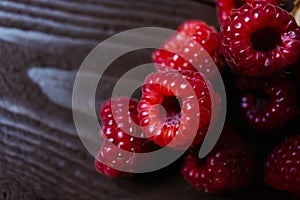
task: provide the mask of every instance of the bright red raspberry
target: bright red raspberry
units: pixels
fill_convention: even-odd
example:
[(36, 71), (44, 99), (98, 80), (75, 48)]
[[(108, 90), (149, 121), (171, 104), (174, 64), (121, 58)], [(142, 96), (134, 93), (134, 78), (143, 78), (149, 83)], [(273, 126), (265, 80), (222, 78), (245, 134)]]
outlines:
[[(137, 108), (138, 101), (124, 97), (119, 98), (111, 99), (105, 102), (102, 106), (100, 110), (100, 114), (102, 119), (102, 138), (106, 139), (120, 148), (127, 151), (135, 152), (139, 153), (148, 151), (153, 149), (153, 143), (148, 140), (144, 135), (142, 131), (139, 126), (139, 122)], [(114, 110), (111, 110), (113, 106)]]
[[(97, 171), (106, 176), (111, 177), (129, 177), (133, 175), (132, 173), (131, 173), (120, 171), (114, 168), (130, 169), (131, 165), (133, 165), (134, 161), (134, 157), (128, 157), (128, 155), (124, 156), (121, 152), (120, 154), (120, 150), (118, 147), (111, 143), (106, 141), (101, 148), (95, 160), (94, 165)], [(110, 163), (110, 166), (109, 166), (103, 163)]]
[(277, 6), (265, 3), (262, 1), (253, 1), (255, 2), (246, 4), (233, 12), (223, 25), (221, 29), (222, 41), (222, 49), (226, 60), (232, 70), (238, 73), (250, 76), (270, 75), (278, 71), (295, 63), (299, 57), (300, 51), (300, 29), (297, 25), (294, 18), (288, 12)]
[[(207, 76), (213, 76), (216, 69), (212, 67), (214, 63), (206, 63), (212, 58), (211, 62), (215, 62), (215, 63), (221, 72), (224, 66), (224, 60), (222, 54), (221, 54), (219, 33), (212, 27), (201, 21), (191, 20), (192, 21), (187, 21), (180, 26), (177, 31), (179, 32), (166, 41), (161, 48), (153, 53), (153, 60), (159, 70), (163, 71), (170, 70), (187, 70), (198, 71), (205, 74)], [(200, 44), (202, 48), (197, 48)], [(187, 37), (184, 37), (180, 34), (183, 34)], [(183, 57), (179, 56), (183, 54)], [(176, 53), (172, 53), (172, 51)]]
[(240, 91), (241, 96), (239, 102), (242, 114), (247, 124), (255, 130), (261, 132), (268, 132), (276, 130), (282, 127), (298, 113), (298, 109), (296, 101), (296, 90), (294, 86), (287, 79), (281, 78), (274, 78), (262, 79), (243, 77), (239, 77), (237, 81), (237, 85)]
[(184, 163), (181, 172), (186, 181), (192, 185), (195, 189), (210, 193), (216, 193), (239, 189), (245, 186), (250, 180), (253, 174), (254, 168), (254, 163), (252, 154), (245, 143), (243, 141), (233, 130), (226, 129), (222, 134), (220, 139), (211, 152), (204, 159), (199, 159), (198, 152), (199, 148), (191, 150), (185, 157)]
[[(175, 71), (167, 71), (150, 74), (146, 79), (142, 89), (142, 97), (138, 107), (140, 123), (149, 139), (161, 146), (165, 146), (169, 144), (170, 147), (177, 149), (186, 144), (194, 139), (193, 145), (194, 144), (201, 142), (205, 136), (206, 130), (211, 118), (211, 100), (209, 92), (209, 87), (213, 90), (209, 82), (205, 82), (202, 76), (199, 72), (186, 71), (182, 71), (179, 73)], [(191, 134), (191, 130), (198, 126), (199, 130), (195, 140)], [(211, 92), (213, 96), (212, 101), (220, 101), (219, 97), (215, 92)], [(192, 95), (188, 93), (190, 87), (194, 94)], [(195, 119), (200, 113), (200, 121)], [(174, 142), (170, 143), (174, 138), (176, 135), (176, 141)], [(156, 105), (161, 105), (166, 112), (163, 112), (160, 106)], [(194, 108), (199, 108), (199, 112), (198, 114)]]
[(95, 168), (101, 173), (110, 177), (125, 177), (132, 176), (132, 173), (123, 172), (114, 168), (128, 169), (126, 170), (134, 169), (133, 167), (140, 164), (133, 154), (124, 155), (121, 150), (123, 150), (134, 153), (144, 153), (153, 151), (157, 149), (156, 145), (146, 138), (142, 138), (144, 134), (139, 126), (139, 122), (137, 108), (137, 102), (136, 100), (123, 97), (108, 100), (101, 106), (100, 113), (102, 120), (102, 128), (101, 135), (104, 141), (103, 145), (101, 148), (95, 161)]
[(276, 189), (281, 190), (289, 191), (295, 193), (300, 193), (300, 135), (289, 138), (281, 144), (276, 147), (273, 151), (271, 151), (265, 163), (265, 174), (264, 178), (266, 183)]

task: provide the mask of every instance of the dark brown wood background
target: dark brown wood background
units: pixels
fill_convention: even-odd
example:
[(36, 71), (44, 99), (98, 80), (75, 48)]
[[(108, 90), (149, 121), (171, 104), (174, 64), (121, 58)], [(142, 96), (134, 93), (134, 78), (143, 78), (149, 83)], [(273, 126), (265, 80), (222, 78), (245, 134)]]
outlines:
[[(71, 91), (74, 73), (90, 50), (107, 37), (119, 32), (132, 28), (147, 26), (157, 26), (175, 29), (180, 23), (187, 19), (202, 19), (213, 25), (217, 25), (216, 18), (216, 13), (212, 3), (178, 0), (90, 0), (84, 1), (58, 0), (18, 0), (8, 1), (0, 0), (0, 157), (0, 200), (37, 199), (173, 199), (253, 199), (257, 194), (252, 191), (240, 192), (235, 195), (216, 196), (212, 195), (205, 195), (192, 189), (178, 174), (176, 166), (161, 172), (129, 180), (117, 180), (104, 177), (97, 173), (93, 167), (93, 157), (86, 151), (76, 133), (70, 108), (70, 98), (68, 91)], [(28, 71), (34, 67), (40, 68), (31, 78)], [(106, 98), (102, 90), (98, 96), (99, 103)], [(126, 59), (115, 63), (116, 67), (129, 62)], [(259, 194), (261, 199), (271, 196), (267, 193)]]

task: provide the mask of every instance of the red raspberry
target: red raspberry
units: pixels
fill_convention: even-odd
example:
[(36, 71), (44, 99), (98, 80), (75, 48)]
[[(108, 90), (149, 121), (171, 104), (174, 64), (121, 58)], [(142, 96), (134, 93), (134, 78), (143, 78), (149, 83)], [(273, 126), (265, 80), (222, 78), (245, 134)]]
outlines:
[(285, 79), (279, 79), (271, 78), (263, 80), (255, 78), (239, 77), (237, 81), (237, 84), (241, 92), (240, 102), (239, 102), (242, 113), (245, 120), (254, 130), (264, 132), (269, 132), (278, 129), (282, 127), (291, 119), (297, 114), (298, 110), (296, 99), (296, 90), (292, 84), (292, 83)]
[[(142, 89), (142, 97), (138, 107), (140, 122), (148, 138), (160, 146), (164, 146), (168, 145), (173, 148), (178, 149), (183, 145), (185, 145), (193, 139), (190, 132), (195, 126), (198, 126), (199, 130), (193, 144), (201, 142), (204, 137), (206, 132), (205, 130), (210, 122), (211, 114), (211, 101), (208, 87), (213, 88), (209, 84), (209, 82), (205, 83), (203, 77), (199, 72), (185, 71), (178, 73), (174, 71), (160, 72), (149, 75), (146, 79)], [(196, 96), (192, 96), (187, 92), (188, 90), (187, 84), (183, 82), (183, 79), (187, 81), (195, 92)], [(194, 108), (199, 107), (200, 117), (200, 122), (193, 120), (199, 113), (196, 113)], [(213, 92), (212, 100), (220, 101), (219, 96)], [(163, 106), (166, 111), (165, 114), (157, 104)], [(169, 144), (176, 135), (177, 140), (171, 144)], [(181, 105), (176, 98), (177, 96), (181, 101)], [(173, 94), (175, 90), (177, 94)], [(197, 101), (197, 105), (193, 104)]]
[(226, 191), (239, 189), (246, 185), (250, 180), (253, 173), (254, 165), (253, 158), (246, 144), (232, 130), (226, 129), (222, 134), (220, 139), (212, 151), (205, 158), (201, 159), (198, 158), (198, 149), (193, 149), (186, 155), (181, 172), (184, 178), (196, 189), (209, 193), (225, 192)]
[[(258, 0), (217, 0), (216, 3), (218, 12), (218, 16), (220, 24), (223, 24), (226, 20), (232, 13), (235, 10), (247, 3), (252, 3)], [(281, 0), (263, 0), (264, 2), (271, 3), (278, 6)]]
[[(120, 148), (127, 151), (135, 152), (139, 153), (148, 151), (153, 149), (153, 143), (146, 138), (141, 138), (145, 135), (139, 127), (139, 121), (138, 116), (137, 107), (138, 101), (124, 97), (119, 98), (111, 99), (107, 101), (102, 105), (100, 113), (102, 120), (102, 138), (106, 139)], [(114, 107), (114, 112), (112, 112), (112, 107)]]
[[(113, 168), (116, 167), (120, 167), (123, 169), (130, 169), (135, 165), (139, 164), (133, 155), (123, 155), (121, 149), (130, 152), (139, 153), (143, 153), (150, 152), (156, 149), (156, 145), (150, 141), (146, 138), (142, 138), (143, 134), (142, 130), (139, 127), (139, 120), (137, 114), (137, 100), (121, 97), (109, 100), (102, 105), (100, 113), (101, 115), (103, 128), (101, 134), (102, 138), (104, 139), (104, 143), (99, 152), (97, 157), (95, 161), (95, 168), (101, 173), (107, 176), (112, 177), (125, 177), (130, 176), (133, 174), (119, 171)], [(112, 166), (107, 166), (106, 163), (108, 163)]]
[[(138, 102), (134, 99), (132, 99), (125, 97), (120, 97), (118, 98), (110, 99), (103, 103), (100, 109), (100, 115), (103, 123), (115, 123), (114, 117), (118, 118), (117, 119), (117, 120), (122, 120), (123, 116), (124, 117), (128, 118), (130, 124), (131, 123), (138, 123), (139, 120), (137, 116), (137, 110), (136, 110)], [(112, 115), (112, 105), (116, 107), (115, 112), (115, 116)], [(129, 109), (126, 109), (126, 105), (127, 107)]]
[(291, 65), (297, 61), (300, 53), (300, 29), (297, 25), (294, 18), (288, 12), (277, 6), (271, 4), (267, 4), (261, 1), (253, 1), (255, 2), (246, 4), (233, 12), (223, 25), (221, 29), (222, 41), (222, 48), (225, 58), (233, 71), (246, 75), (251, 76), (269, 75), (275, 73), (281, 69)]
[[(134, 157), (127, 157), (120, 153), (119, 151), (120, 149), (113, 144), (109, 142), (104, 142), (104, 143), (99, 152), (96, 159), (95, 160), (94, 165), (97, 171), (104, 175), (108, 176), (109, 177), (129, 177), (133, 175), (132, 173), (123, 172), (115, 169), (116, 167), (120, 167), (128, 169), (133, 163), (134, 161)], [(110, 163), (111, 165), (112, 166), (108, 166), (103, 163)]]
[(269, 155), (266, 161), (265, 166), (265, 174), (264, 178), (266, 183), (276, 189), (289, 191), (295, 193), (300, 193), (300, 135), (287, 139), (284, 143), (277, 146)]
[[(187, 21), (180, 26), (177, 31), (180, 33), (174, 35), (167, 41), (163, 45), (160, 49), (155, 51), (153, 55), (153, 60), (157, 65), (158, 70), (164, 71), (167, 70), (187, 70), (198, 71), (208, 76), (213, 76), (216, 70), (212, 68), (212, 64), (206, 63), (209, 55), (221, 71), (224, 65), (224, 61), (221, 53), (220, 44), (220, 40), (219, 33), (212, 27), (201, 21), (191, 20), (192, 21)], [(195, 47), (198, 42), (203, 48), (199, 49)], [(183, 37), (181, 34), (185, 34), (187, 38)], [(182, 58), (179, 54), (184, 55)], [(170, 51), (177, 52), (175, 54)]]

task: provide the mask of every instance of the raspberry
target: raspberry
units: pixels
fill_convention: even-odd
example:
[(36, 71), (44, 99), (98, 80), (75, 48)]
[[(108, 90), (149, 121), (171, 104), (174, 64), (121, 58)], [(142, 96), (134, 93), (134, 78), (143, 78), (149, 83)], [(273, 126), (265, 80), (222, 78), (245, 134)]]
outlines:
[[(123, 97), (112, 99), (105, 102), (102, 106), (100, 110), (100, 114), (102, 119), (102, 127), (101, 135), (104, 140), (104, 144), (101, 148), (95, 161), (95, 168), (101, 173), (107, 176), (112, 177), (127, 177), (133, 175), (130, 173), (118, 171), (118, 170), (114, 168), (118, 167), (124, 169), (133, 169), (132, 167), (139, 164), (133, 155), (126, 155), (122, 154), (122, 150), (135, 153), (143, 153), (150, 152), (157, 149), (155, 144), (146, 138), (142, 138), (144, 134), (139, 127), (139, 120), (137, 114), (137, 102), (136, 100)], [(108, 162), (111, 166), (106, 165)]]
[(234, 131), (227, 128), (223, 132), (220, 139), (212, 151), (205, 158), (201, 159), (198, 158), (198, 149), (193, 149), (186, 155), (181, 172), (184, 178), (196, 189), (209, 193), (216, 193), (239, 189), (247, 184), (250, 180), (253, 173), (254, 164), (252, 155), (244, 142), (238, 137)]
[[(125, 97), (121, 97), (119, 98), (111, 99), (106, 102), (102, 105), (100, 113), (102, 120), (103, 125), (102, 134), (102, 138), (106, 139), (120, 148), (124, 150), (138, 153), (145, 152), (149, 150), (153, 149), (153, 143), (146, 138), (141, 138), (145, 135), (139, 127), (139, 121), (138, 117), (137, 106), (138, 102), (133, 99), (129, 99)], [(115, 107), (114, 112), (112, 111), (112, 107)]]
[[(160, 50), (156, 50), (153, 54), (153, 60), (159, 70), (163, 71), (168, 70), (187, 70), (198, 71), (208, 76), (213, 76), (216, 69), (213, 68), (210, 63), (206, 63), (208, 59), (207, 56), (209, 55), (216, 64), (220, 71), (222, 71), (224, 64), (224, 60), (221, 53), (220, 44), (220, 40), (219, 33), (212, 27), (208, 25), (201, 21), (191, 20), (192, 21), (187, 21), (180, 26), (177, 31), (180, 32), (173, 36), (167, 41), (163, 45)], [(198, 43), (198, 48), (200, 44), (202, 48), (198, 49), (196, 44)], [(184, 37), (180, 34), (184, 34), (187, 38)], [(185, 55), (182, 57), (179, 55)], [(172, 50), (175, 54), (171, 52)]]
[[(217, 0), (216, 2), (218, 13), (218, 17), (220, 24), (223, 24), (226, 20), (232, 13), (235, 10), (247, 3), (252, 3), (258, 0)], [(262, 0), (267, 3), (271, 3), (278, 6), (281, 0)]]
[(242, 113), (245, 120), (254, 130), (264, 132), (269, 132), (278, 129), (282, 127), (291, 119), (297, 114), (298, 110), (296, 100), (296, 90), (291, 82), (283, 78), (270, 78), (262, 80), (262, 79), (243, 77), (238, 77), (237, 84), (241, 92), (241, 96), (239, 102)]
[[(100, 115), (103, 123), (115, 123), (114, 117), (116, 117), (118, 121), (119, 119), (120, 118), (124, 117), (128, 118), (129, 122), (130, 123), (138, 123), (137, 112), (136, 107), (137, 109), (137, 103), (138, 103), (135, 99), (131, 99), (126, 97), (117, 97), (119, 98), (110, 99), (103, 103), (100, 109)], [(113, 116), (112, 109), (112, 105), (116, 107), (115, 112), (115, 116)], [(129, 109), (126, 109), (126, 105), (127, 107)]]
[(255, 2), (246, 4), (234, 11), (230, 17), (226, 21), (221, 28), (222, 42), (221, 44), (225, 59), (226, 59), (232, 70), (238, 73), (250, 76), (270, 75), (280, 70), (281, 69), (289, 66), (296, 62), (300, 53), (300, 29), (297, 25), (294, 18), (288, 12), (277, 6), (265, 3), (262, 1), (253, 1)]
[[(122, 154), (119, 152), (119, 148), (109, 142), (105, 142), (101, 148), (95, 160), (94, 165), (97, 171), (104, 175), (108, 176), (109, 177), (129, 177), (133, 175), (132, 173), (123, 172), (115, 169), (117, 167), (127, 168), (128, 169), (133, 162), (134, 157), (126, 157)], [(103, 163), (109, 163), (113, 166), (108, 166)]]
[[(174, 71), (151, 73), (146, 79), (142, 89), (142, 97), (138, 107), (140, 122), (148, 138), (160, 146), (164, 146), (168, 145), (173, 148), (180, 149), (180, 146), (185, 145), (193, 139), (190, 133), (193, 128), (198, 126), (199, 130), (197, 135), (193, 142), (195, 144), (202, 141), (206, 132), (205, 130), (210, 122), (211, 114), (211, 101), (208, 87), (212, 87), (209, 82), (205, 83), (203, 77), (199, 72), (185, 71), (178, 73)], [(183, 79), (187, 81), (195, 92), (196, 96), (192, 96), (187, 92), (188, 90), (187, 83), (183, 83)], [(195, 123), (194, 117), (199, 115), (193, 108), (199, 107), (200, 116), (200, 121), (197, 119)], [(219, 101), (219, 96), (213, 92), (212, 100)], [(164, 113), (157, 104), (163, 106), (167, 113)], [(169, 144), (173, 139), (175, 136), (179, 139)], [(175, 90), (177, 94), (173, 94)], [(196, 101), (198, 105), (194, 105)]]
[(266, 183), (276, 189), (281, 190), (289, 191), (295, 193), (300, 193), (300, 135), (289, 138), (281, 144), (276, 147), (269, 155), (265, 163), (265, 174), (264, 178)]

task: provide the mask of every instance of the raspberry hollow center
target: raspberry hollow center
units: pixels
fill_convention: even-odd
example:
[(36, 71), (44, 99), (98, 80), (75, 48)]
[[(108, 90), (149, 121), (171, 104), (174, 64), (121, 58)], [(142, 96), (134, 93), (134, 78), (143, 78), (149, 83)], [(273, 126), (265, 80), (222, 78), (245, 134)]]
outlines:
[(165, 119), (167, 123), (172, 124), (174, 125), (179, 123), (180, 122), (181, 112), (181, 99), (175, 96), (164, 96), (163, 99), (163, 101), (161, 105), (164, 107), (166, 114), (166, 119)]
[(262, 91), (258, 90), (255, 90), (250, 93), (253, 95), (254, 99), (253, 105), (255, 110), (259, 111), (263, 111), (268, 108), (270, 101), (270, 99), (268, 95)]
[(233, 3), (236, 9), (237, 9), (244, 5), (246, 2), (245, 0), (234, 0)]
[(281, 38), (280, 33), (275, 28), (269, 27), (266, 27), (258, 29), (251, 34), (251, 41), (254, 49), (258, 51), (261, 51), (268, 52), (278, 47), (276, 46), (280, 44)]

